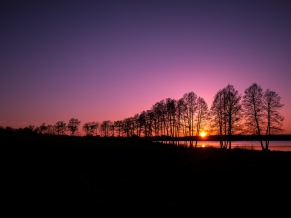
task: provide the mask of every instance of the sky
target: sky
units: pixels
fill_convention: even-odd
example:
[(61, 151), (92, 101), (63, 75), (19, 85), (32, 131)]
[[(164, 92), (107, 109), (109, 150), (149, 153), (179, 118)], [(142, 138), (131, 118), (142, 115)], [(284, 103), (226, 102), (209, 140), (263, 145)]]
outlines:
[(0, 0), (0, 126), (24, 127), (29, 125), (54, 124), (58, 121), (68, 122), (71, 118), (78, 118), (82, 125), (87, 122), (109, 120), (121, 120), (151, 108), (154, 103), (167, 98), (180, 99), (185, 93), (192, 92), (204, 98), (210, 108), (215, 94), (230, 83), (242, 96), (245, 89), (254, 83), (260, 84), (264, 91), (268, 88), (278, 93), (284, 106), (281, 112), (284, 116), (284, 133), (291, 135), (291, 1), (277, 1), (250, 1), (212, 1), (206, 0), (200, 1), (144, 0), (102, 1), (52, 0), (32, 1)]

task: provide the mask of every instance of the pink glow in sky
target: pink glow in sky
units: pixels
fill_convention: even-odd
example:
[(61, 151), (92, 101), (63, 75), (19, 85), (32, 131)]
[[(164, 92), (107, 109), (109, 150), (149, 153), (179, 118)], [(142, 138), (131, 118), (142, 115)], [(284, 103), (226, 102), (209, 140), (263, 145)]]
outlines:
[(29, 125), (54, 124), (58, 121), (68, 122), (71, 117), (81, 120), (81, 125), (88, 121), (121, 120), (148, 109), (158, 101), (168, 98), (180, 99), (186, 92), (194, 92), (205, 99), (210, 108), (214, 95), (228, 84), (233, 85), (242, 95), (245, 89), (255, 82), (262, 86), (264, 90), (268, 88), (279, 93), (285, 106), (281, 111), (285, 118), (284, 124), (285, 132), (291, 134), (291, 27), (291, 3), (286, 1), (75, 1), (1, 1), (0, 8), (1, 39), (0, 44), (0, 126), (23, 127)]

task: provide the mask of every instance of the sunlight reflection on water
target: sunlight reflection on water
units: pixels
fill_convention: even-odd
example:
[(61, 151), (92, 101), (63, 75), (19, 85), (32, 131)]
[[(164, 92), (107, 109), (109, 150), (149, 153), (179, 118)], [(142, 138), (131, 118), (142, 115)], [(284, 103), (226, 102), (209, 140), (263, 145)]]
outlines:
[[(232, 141), (232, 148), (239, 148), (253, 150), (261, 150), (260, 142), (258, 141)], [(269, 145), (269, 149), (272, 151), (290, 151), (291, 153), (291, 141), (270, 141)], [(203, 142), (201, 141), (197, 143), (197, 147), (203, 148), (206, 147), (211, 147), (218, 148), (221, 146), (220, 145), (219, 141), (205, 141)], [(190, 143), (188, 142), (179, 142), (180, 147), (181, 146), (190, 147)], [(193, 146), (195, 146), (195, 142), (193, 142)]]

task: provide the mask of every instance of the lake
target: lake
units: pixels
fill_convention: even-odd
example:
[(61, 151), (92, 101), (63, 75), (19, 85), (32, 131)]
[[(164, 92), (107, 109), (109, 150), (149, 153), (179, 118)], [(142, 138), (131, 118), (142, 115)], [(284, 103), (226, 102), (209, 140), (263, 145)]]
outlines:
[[(260, 142), (258, 141), (232, 141), (232, 148), (239, 148), (253, 150), (261, 150)], [(291, 141), (270, 141), (269, 145), (269, 149), (272, 151), (287, 151), (291, 152)], [(219, 141), (198, 141), (198, 146), (196, 147), (213, 147), (218, 148), (221, 146), (220, 145)], [(189, 142), (187, 142), (186, 147), (188, 147), (190, 146)], [(180, 142), (180, 145), (184, 144), (182, 143), (184, 142)]]

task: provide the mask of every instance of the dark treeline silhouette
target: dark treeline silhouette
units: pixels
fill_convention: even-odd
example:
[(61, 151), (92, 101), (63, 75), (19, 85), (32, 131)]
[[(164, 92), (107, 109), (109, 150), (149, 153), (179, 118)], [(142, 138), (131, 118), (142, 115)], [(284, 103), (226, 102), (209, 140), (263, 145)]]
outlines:
[[(268, 150), (270, 141), (273, 135), (284, 131), (282, 128), (284, 118), (279, 111), (284, 105), (280, 103), (280, 96), (275, 92), (268, 89), (265, 91), (258, 85), (254, 83), (244, 91), (243, 97), (232, 85), (228, 85), (216, 93), (210, 109), (204, 99), (198, 96), (193, 92), (186, 93), (179, 99), (166, 98), (152, 105), (151, 109), (143, 111), (130, 117), (115, 121), (105, 120), (101, 122), (88, 122), (83, 124), (82, 128), (86, 136), (111, 137), (167, 137), (172, 139), (178, 146), (180, 140), (173, 140), (182, 137), (187, 137), (191, 147), (197, 147), (197, 142), (202, 131), (206, 132), (208, 136), (215, 135), (222, 136), (218, 138), (221, 148), (227, 148), (231, 149), (231, 143), (234, 139), (233, 135), (258, 135), (262, 150)], [(40, 127), (31, 126), (15, 129), (11, 127), (0, 127), (0, 132), (10, 134), (32, 134), (81, 136), (79, 129), (81, 122), (75, 118), (71, 118), (67, 124), (63, 121), (59, 121), (52, 125), (46, 125), (44, 122)]]

